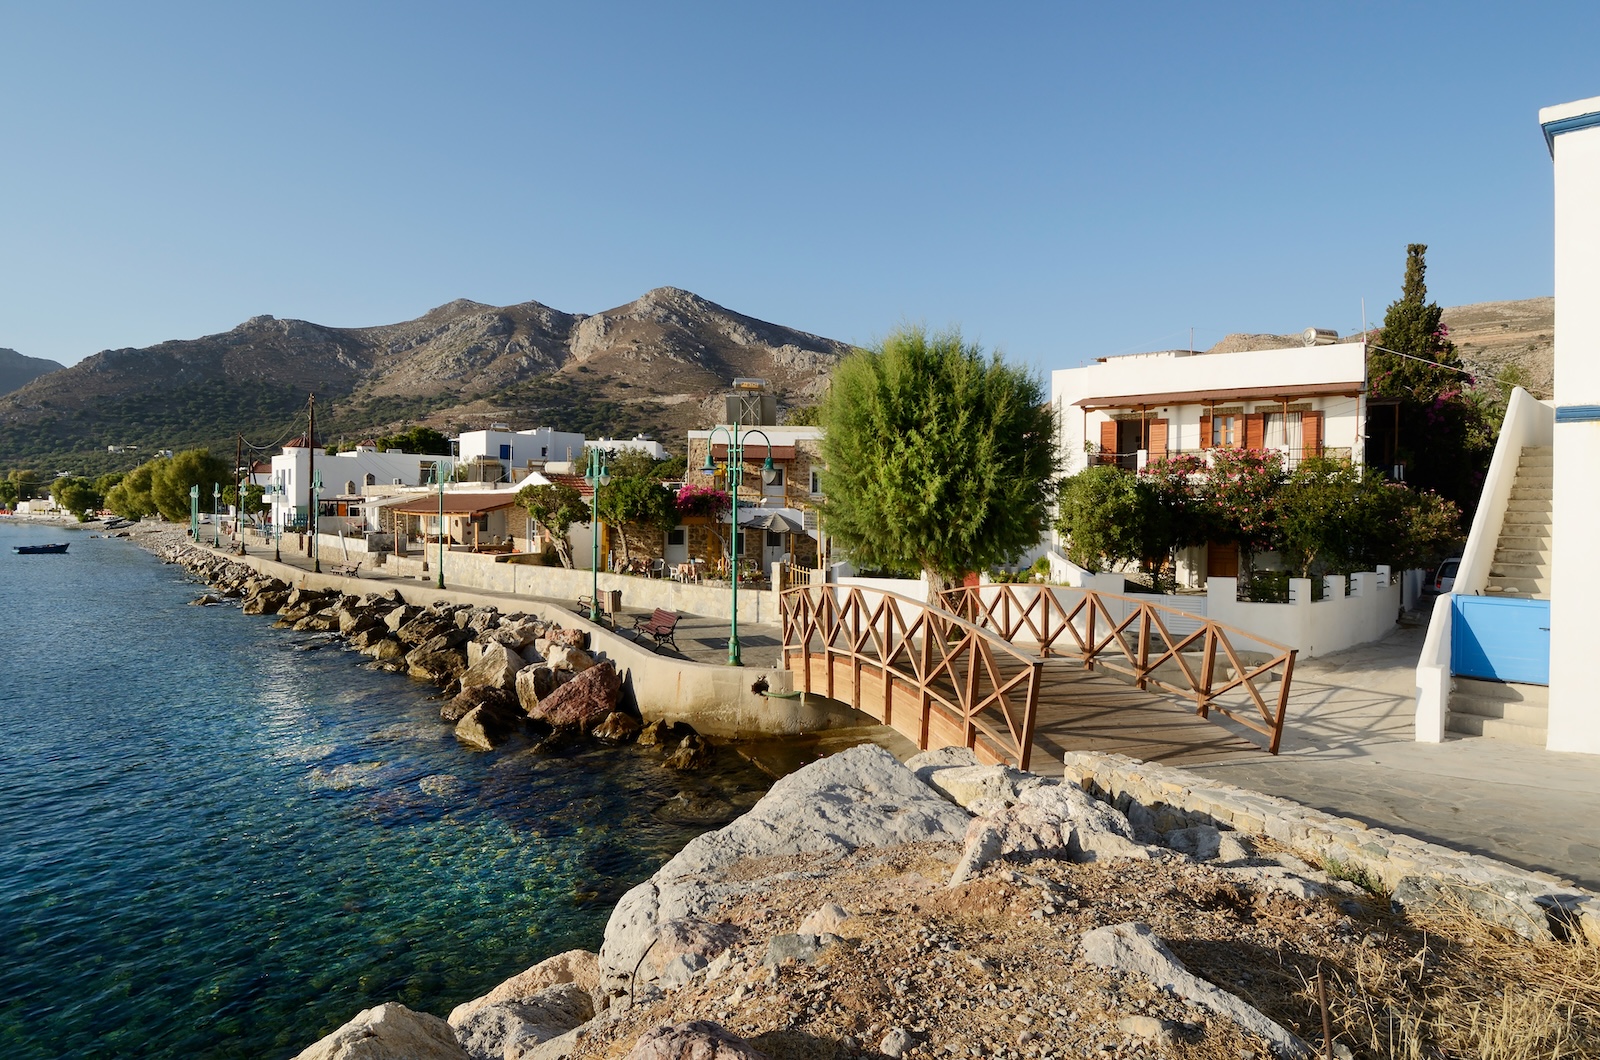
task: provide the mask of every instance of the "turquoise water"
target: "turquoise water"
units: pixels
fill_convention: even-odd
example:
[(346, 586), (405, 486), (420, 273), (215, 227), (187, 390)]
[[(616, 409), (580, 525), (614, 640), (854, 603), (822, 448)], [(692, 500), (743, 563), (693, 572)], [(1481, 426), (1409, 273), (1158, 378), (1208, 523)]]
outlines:
[[(58, 529), (0, 526), (0, 604), (7, 640), (0, 686), (0, 1057), (286, 1057), (367, 1007), (391, 999), (440, 1015), (542, 957), (576, 946), (595, 949), (613, 902), (691, 838), (751, 805), (767, 782), (756, 771), (729, 762), (716, 778), (687, 777), (662, 768), (654, 751), (580, 746), (554, 757), (517, 745), (483, 756), (457, 746), (427, 686), (363, 667), (364, 657), (225, 607), (189, 607), (199, 589), (131, 544)], [(68, 556), (17, 557), (11, 545), (70, 539)]]

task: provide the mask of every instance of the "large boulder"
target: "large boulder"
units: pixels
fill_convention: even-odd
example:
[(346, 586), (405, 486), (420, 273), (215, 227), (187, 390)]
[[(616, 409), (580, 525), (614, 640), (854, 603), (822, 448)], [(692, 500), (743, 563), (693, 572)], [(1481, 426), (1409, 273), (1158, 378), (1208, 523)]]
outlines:
[(529, 716), (557, 728), (572, 727), (586, 732), (597, 725), (617, 707), (621, 689), (621, 681), (613, 663), (606, 661), (578, 675), (539, 700), (535, 708), (529, 711)]
[(593, 1000), (588, 991), (573, 982), (550, 986), (526, 998), (488, 1003), (474, 1008), (460, 1016), (461, 1008), (452, 1013), (450, 1023), (460, 1043), (475, 1060), (501, 1060), (512, 1040), (518, 1042), (519, 1051), (561, 1035), (590, 1020), (594, 1015)]
[(665, 761), (669, 767), (686, 772), (700, 771), (710, 767), (714, 760), (714, 752), (705, 738), (697, 734), (690, 734), (668, 755)]
[(513, 689), (516, 675), (525, 665), (524, 661), (516, 651), (502, 644), (491, 642), (480, 646), (476, 645), (478, 658), (470, 664), (460, 679), (463, 689), (473, 687), (487, 687), (504, 690)]
[(548, 958), (496, 986), (486, 995), (459, 1005), (450, 1013), (449, 1020), (454, 1027), (479, 1009), (491, 1004), (528, 1001), (551, 986), (573, 983), (591, 994), (598, 986), (598, 956), (591, 952), (575, 949)]
[(478, 706), (469, 711), (455, 726), (455, 735), (459, 743), (473, 750), (490, 751), (502, 743), (516, 730), (516, 722), (486, 706)]
[(547, 633), (547, 638), (553, 646), (560, 646), (579, 649), (587, 649), (589, 645), (589, 632), (578, 629), (566, 629), (559, 627), (553, 627)]
[(584, 672), (596, 665), (596, 661), (584, 650), (552, 643), (544, 655), (544, 661), (554, 671)]
[(517, 673), (514, 682), (516, 694), (525, 713), (533, 717), (538, 708), (540, 701), (555, 691), (559, 683), (555, 673), (548, 665), (537, 664), (525, 667)]
[(385, 616), (384, 623), (391, 633), (398, 633), (398, 630), (421, 614), (421, 609), (411, 605), (401, 605), (388, 612)]
[(288, 596), (287, 592), (267, 590), (259, 593), (247, 599), (242, 606), (241, 611), (246, 614), (276, 614), (283, 608)]
[(466, 669), (464, 651), (446, 648), (434, 649), (426, 645), (412, 649), (404, 658), (410, 675), (419, 679), (445, 684), (459, 677)]
[[(389, 640), (388, 630), (380, 623), (376, 622), (357, 631), (350, 636), (349, 641), (351, 647), (359, 651), (364, 651), (380, 642)], [(398, 642), (393, 642), (398, 650)]]
[(600, 724), (593, 729), (591, 735), (600, 740), (610, 743), (623, 743), (637, 737), (643, 724), (637, 717), (623, 711), (613, 711), (604, 718)]
[[(639, 989), (670, 984), (686, 969), (656, 960), (668, 922), (715, 923), (721, 902), (741, 895), (762, 893), (770, 884), (764, 879), (739, 880), (710, 887), (696, 880), (747, 858), (809, 854), (847, 853), (859, 847), (893, 846), (916, 841), (961, 842), (972, 815), (941, 798), (885, 750), (869, 743), (832, 755), (779, 780), (751, 810), (727, 826), (692, 840), (649, 880), (629, 891), (612, 911), (600, 953), (601, 993), (608, 998), (627, 996), (637, 964)], [(679, 953), (685, 967), (707, 959), (701, 950)]]
[(463, 631), (459, 631), (450, 619), (432, 611), (423, 611), (394, 629), (395, 635), (405, 644), (420, 645), (438, 637), (450, 634), (460, 633), (462, 639), (457, 643), (463, 643), (471, 637)]
[(520, 722), (520, 709), (514, 693), (505, 690), (482, 686), (463, 687), (460, 692), (441, 707), (440, 716), (443, 722), (457, 723), (475, 708), (486, 707), (493, 713), (505, 718), (508, 724), (514, 725)]
[(387, 1003), (361, 1012), (352, 1020), (297, 1054), (294, 1060), (468, 1060), (469, 1054), (461, 1047), (449, 1023), (432, 1015), (412, 1011), (399, 1003)]

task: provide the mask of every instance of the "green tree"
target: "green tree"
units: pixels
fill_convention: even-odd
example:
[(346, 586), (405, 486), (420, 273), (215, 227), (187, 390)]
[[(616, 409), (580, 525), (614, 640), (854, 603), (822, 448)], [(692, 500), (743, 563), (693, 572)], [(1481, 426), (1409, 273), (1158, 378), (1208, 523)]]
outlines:
[[(244, 500), (239, 509), (244, 515), (256, 515), (266, 511), (268, 507), (265, 498), (265, 491), (263, 487), (251, 482), (246, 482), (243, 488)], [(237, 506), (237, 491), (234, 484), (230, 483), (223, 486), (222, 503), (229, 506)]]
[(214, 486), (231, 481), (234, 473), (229, 461), (212, 455), (207, 448), (181, 451), (169, 460), (158, 460), (152, 471), (150, 495), (158, 511), (169, 521), (180, 522), (190, 518), (190, 487), (199, 485), (202, 511), (209, 511), (212, 503)]
[(158, 459), (140, 465), (125, 475), (106, 494), (106, 507), (125, 519), (137, 520), (156, 513), (157, 509), (151, 491), (153, 476)]
[(19, 499), (19, 493), (16, 483), (8, 479), (0, 480), (0, 508), (11, 509), (15, 507)]
[(808, 405), (789, 409), (784, 418), (784, 426), (819, 426), (821, 422), (821, 405)]
[(89, 512), (98, 510), (102, 506), (103, 498), (88, 478), (80, 476), (65, 476), (52, 481), (50, 493), (56, 504), (72, 513), (80, 522), (85, 520)]
[(1368, 373), (1373, 397), (1395, 401), (1394, 418), (1398, 429), (1394, 461), (1405, 466), (1407, 483), (1440, 492), (1470, 514), (1475, 508), (1503, 413), (1505, 397), (1492, 382), (1484, 389), (1477, 388), (1472, 377), (1465, 372), (1442, 320), (1443, 309), (1427, 299), (1425, 245), (1408, 245), (1402, 296), (1388, 307), (1377, 344), (1368, 354)]
[(568, 532), (573, 523), (586, 521), (591, 513), (581, 494), (571, 486), (559, 484), (529, 485), (519, 490), (516, 499), (536, 525), (550, 535), (563, 567), (572, 568), (572, 561)]
[(1415, 491), (1402, 484), (1389, 482), (1378, 472), (1353, 466), (1349, 461), (1321, 459), (1304, 461), (1284, 483), (1275, 505), (1281, 551), (1287, 567), (1303, 577), (1311, 577), (1314, 570), (1348, 575), (1386, 563), (1396, 570), (1428, 565), (1453, 545), (1459, 534), (1459, 509), (1436, 493)]
[(1067, 557), (1074, 563), (1092, 572), (1104, 571), (1136, 558), (1140, 550), (1138, 531), (1143, 514), (1144, 500), (1139, 494), (1137, 476), (1113, 465), (1095, 465), (1065, 479), (1059, 492), (1057, 529), (1067, 541)]
[(666, 532), (676, 525), (679, 519), (674, 494), (663, 485), (656, 461), (643, 451), (629, 449), (611, 456), (606, 463), (611, 482), (599, 488), (596, 502), (600, 519), (617, 531), (625, 562), (630, 558), (627, 533), (630, 528)]
[(1241, 551), (1241, 570), (1247, 569), (1248, 553), (1275, 549), (1277, 542), (1276, 501), (1285, 477), (1281, 453), (1276, 450), (1219, 449), (1211, 450), (1212, 467), (1199, 485), (1197, 501), (1211, 539), (1238, 543)]
[(33, 470), (19, 469), (10, 472), (7, 479), (15, 491), (15, 501), (22, 501), (36, 499), (44, 494), (44, 488), (37, 473)]
[(1010, 563), (1036, 543), (1048, 525), (1060, 467), (1055, 445), (1055, 417), (1039, 378), (963, 340), (957, 330), (929, 335), (920, 325), (899, 328), (874, 348), (856, 350), (837, 366), (822, 410), (825, 512), (829, 533), (862, 567), (920, 569), (928, 575), (930, 597), (964, 574)]
[(379, 437), (376, 441), (376, 447), (380, 452), (392, 449), (398, 449), (408, 454), (431, 455), (451, 455), (450, 439), (435, 429), (424, 426), (415, 426), (406, 431)]

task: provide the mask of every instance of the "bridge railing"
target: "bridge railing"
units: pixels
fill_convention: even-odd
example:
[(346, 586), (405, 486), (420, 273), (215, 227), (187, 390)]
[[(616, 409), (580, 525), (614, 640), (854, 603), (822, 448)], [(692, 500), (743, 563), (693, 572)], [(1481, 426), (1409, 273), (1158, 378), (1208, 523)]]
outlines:
[[(843, 700), (891, 725), (923, 747), (960, 743), (995, 761), (1007, 761), (1028, 769), (1037, 710), (1042, 660), (989, 630), (911, 598), (885, 591), (825, 585), (796, 587), (780, 594), (784, 666), (799, 673), (801, 690)], [(863, 703), (863, 676), (877, 686), (875, 701)]]
[(1297, 650), (1182, 610), (1135, 597), (1103, 593), (1089, 589), (1008, 583), (950, 588), (941, 594), (945, 609), (1009, 641), (1036, 643), (1039, 656), (1077, 655), (1086, 669), (1096, 667), (1129, 676), (1141, 690), (1154, 687), (1192, 701), (1199, 716), (1208, 717), (1212, 709), (1267, 738), (1269, 752), (1278, 754)]

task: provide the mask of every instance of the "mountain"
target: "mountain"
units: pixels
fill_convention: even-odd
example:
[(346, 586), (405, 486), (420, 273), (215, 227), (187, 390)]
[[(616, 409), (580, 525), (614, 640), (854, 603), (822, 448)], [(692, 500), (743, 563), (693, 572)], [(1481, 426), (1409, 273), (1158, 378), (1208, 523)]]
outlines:
[(0, 397), (0, 462), (99, 470), (128, 464), (128, 457), (108, 458), (107, 446), (231, 449), (239, 432), (251, 442), (269, 446), (302, 427), (308, 393), (315, 392), (319, 437), (351, 442), (418, 422), (453, 432), (503, 422), (522, 427), (545, 425), (619, 437), (649, 431), (670, 447), (682, 448), (682, 431), (716, 419), (729, 382), (740, 375), (767, 378), (784, 408), (815, 402), (847, 344), (739, 314), (686, 291), (664, 286), (618, 308), (592, 315), (567, 313), (532, 301), (502, 308), (459, 299), (404, 323), (362, 328), (331, 328), (304, 321), (256, 316), (225, 333), (136, 349), (106, 350)]
[(9, 393), (46, 374), (61, 370), (65, 367), (57, 362), (50, 360), (25, 356), (12, 349), (0, 348), (0, 394)]

